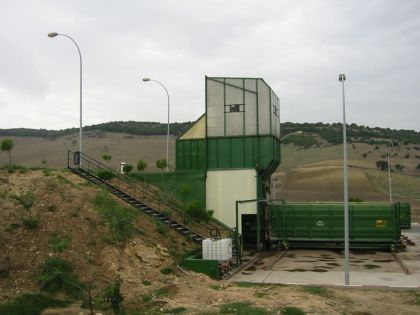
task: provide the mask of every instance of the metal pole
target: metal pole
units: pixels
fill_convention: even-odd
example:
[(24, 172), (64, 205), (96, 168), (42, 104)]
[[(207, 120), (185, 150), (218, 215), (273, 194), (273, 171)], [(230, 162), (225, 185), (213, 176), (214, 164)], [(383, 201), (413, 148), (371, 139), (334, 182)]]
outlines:
[(164, 85), (160, 82), (159, 81), (150, 79), (150, 81), (153, 81), (157, 83), (163, 87), (167, 95), (167, 102), (168, 106), (167, 111), (167, 130), (166, 157), (167, 164), (166, 171), (168, 174), (169, 170), (169, 144), (170, 126), (170, 97), (168, 91)]
[(391, 204), (393, 202), (392, 197), (392, 192), (391, 177), (391, 173), (390, 168), (391, 170), (390, 159), (390, 155), (388, 151), (387, 157), (388, 161), (387, 160), (388, 164), (388, 171), (389, 187), (389, 199)]
[[(68, 35), (60, 33), (49, 33), (49, 37), (63, 36), (71, 40), (75, 45), (77, 49), (79, 54), (80, 66), (80, 100), (79, 129), (79, 151), (81, 155), (82, 153), (82, 147), (83, 149), (82, 141), (83, 135), (82, 137), (83, 132), (82, 127), (82, 80), (82, 57), (80, 49), (77, 43), (73, 38)], [(83, 166), (82, 165), (82, 159), (80, 159), (79, 167)]]
[(348, 167), (347, 152), (346, 129), (346, 122), (345, 99), (345, 91), (344, 87), (345, 75), (341, 74), (338, 81), (342, 82), (342, 87), (343, 109), (343, 157), (344, 179), (344, 228), (345, 250), (345, 285), (349, 285), (349, 220), (348, 197)]
[(239, 201), (236, 201), (235, 204), (236, 223), (236, 233), (235, 237), (236, 249), (236, 265), (239, 266), (239, 261), (240, 259), (239, 254), (240, 256), (239, 241), (239, 225), (239, 217), (238, 219), (239, 213), (238, 215), (239, 207)]

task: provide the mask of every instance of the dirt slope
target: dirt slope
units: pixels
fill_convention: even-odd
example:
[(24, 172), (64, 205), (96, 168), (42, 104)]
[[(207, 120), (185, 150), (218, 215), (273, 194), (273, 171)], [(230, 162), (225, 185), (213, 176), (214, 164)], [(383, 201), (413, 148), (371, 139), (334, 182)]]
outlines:
[[(248, 302), (265, 309), (274, 314), (279, 314), (286, 305), (298, 307), (312, 314), (390, 314), (418, 314), (420, 291), (359, 289), (355, 288), (329, 288), (320, 295), (304, 288), (293, 286), (266, 286), (235, 284), (228, 281), (214, 281), (203, 275), (190, 273), (189, 276), (176, 268), (176, 255), (190, 247), (183, 238), (173, 232), (168, 232), (164, 235), (158, 233), (154, 222), (144, 215), (139, 215), (136, 222), (137, 232), (122, 252), (115, 245), (109, 244), (109, 231), (92, 205), (91, 200), (100, 190), (73, 175), (65, 172), (54, 172), (47, 176), (41, 171), (17, 172), (12, 174), (2, 171), (0, 175), (0, 260), (8, 263), (9, 276), (0, 279), (0, 302), (6, 301), (23, 293), (38, 291), (38, 284), (34, 278), (40, 271), (40, 264), (48, 257), (54, 255), (48, 247), (48, 239), (52, 233), (69, 236), (71, 240), (70, 246), (60, 257), (71, 261), (76, 267), (77, 273), (82, 280), (97, 285), (95, 296), (111, 280), (122, 279), (121, 290), (125, 300), (125, 308), (129, 314), (155, 314), (163, 312), (182, 312), (186, 314), (218, 314), (227, 303)], [(41, 221), (39, 228), (34, 230), (28, 230), (20, 226), (23, 213), (10, 199), (11, 194), (19, 194), (29, 189), (35, 191), (37, 199), (34, 209), (34, 216)], [(67, 309), (67, 314), (78, 314), (81, 310), (77, 304)], [(49, 309), (44, 314), (65, 314), (65, 309)], [(160, 272), (164, 267), (170, 267), (174, 272), (165, 275)], [(101, 313), (111, 314), (110, 310)]]

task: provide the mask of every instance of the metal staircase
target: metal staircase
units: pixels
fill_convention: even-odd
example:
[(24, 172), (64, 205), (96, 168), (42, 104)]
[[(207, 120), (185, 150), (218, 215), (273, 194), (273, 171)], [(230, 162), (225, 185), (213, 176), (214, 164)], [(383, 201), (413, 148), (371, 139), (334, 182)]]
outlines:
[[(220, 231), (224, 231), (231, 235), (233, 230), (228, 230), (213, 223), (200, 223), (193, 220), (183, 211), (179, 209), (173, 200), (171, 201), (162, 197), (158, 189), (145, 183), (141, 183), (127, 176), (118, 173), (102, 163), (83, 153), (68, 151), (68, 163), (67, 167), (75, 174), (97, 185), (102, 187), (117, 197), (150, 216), (155, 218), (184, 236), (189, 237), (192, 242), (199, 243), (206, 237), (211, 237), (211, 231), (217, 230), (219, 237), (222, 237)], [(113, 178), (109, 180), (101, 179), (100, 172), (106, 171)]]

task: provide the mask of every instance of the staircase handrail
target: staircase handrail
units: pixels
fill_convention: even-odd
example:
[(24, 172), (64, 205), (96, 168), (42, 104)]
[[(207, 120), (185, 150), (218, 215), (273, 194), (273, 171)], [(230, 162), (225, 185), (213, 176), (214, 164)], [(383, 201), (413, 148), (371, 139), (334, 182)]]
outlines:
[[(132, 189), (139, 192), (144, 195), (146, 195), (153, 200), (169, 208), (169, 210), (173, 211), (182, 217), (187, 218), (187, 213), (177, 208), (172, 206), (167, 199), (158, 197), (156, 192), (152, 190), (146, 185), (142, 185), (141, 188), (137, 185), (140, 183), (134, 181), (126, 176), (121, 176), (121, 174), (104, 164), (88, 155), (84, 153), (79, 152), (80, 158), (88, 163), (88, 165), (92, 164), (97, 167), (101, 169), (101, 168), (112, 172), (116, 179), (128, 185)], [(207, 230), (217, 227), (210, 223), (204, 224), (200, 222), (194, 222)], [(74, 151), (68, 150), (68, 166), (70, 169), (70, 154), (74, 154)], [(86, 163), (82, 163), (82, 168), (79, 163), (78, 167), (86, 171), (83, 166)], [(89, 172), (89, 166), (87, 171)], [(144, 192), (147, 191), (147, 193)]]

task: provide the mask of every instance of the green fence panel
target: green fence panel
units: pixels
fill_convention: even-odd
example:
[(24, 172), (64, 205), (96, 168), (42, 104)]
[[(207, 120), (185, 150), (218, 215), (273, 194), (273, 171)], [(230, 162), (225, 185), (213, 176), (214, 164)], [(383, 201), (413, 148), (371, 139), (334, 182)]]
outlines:
[(192, 191), (185, 198), (186, 201), (198, 200), (205, 206), (205, 175), (204, 171), (188, 171), (180, 172), (170, 173), (155, 173), (135, 174), (139, 177), (144, 177), (146, 181), (170, 193), (175, 195), (178, 199), (182, 200), (183, 197), (181, 193), (184, 187), (188, 187)]
[(179, 138), (176, 142), (176, 171), (193, 170), (205, 170), (205, 139), (193, 139), (181, 140)]
[(280, 144), (279, 140), (271, 136), (251, 136), (247, 137), (231, 137), (209, 138), (207, 140), (207, 145), (208, 151), (207, 153), (208, 169), (235, 169), (254, 168), (258, 167), (262, 169), (268, 168), (274, 161), (278, 164), (280, 160)]

